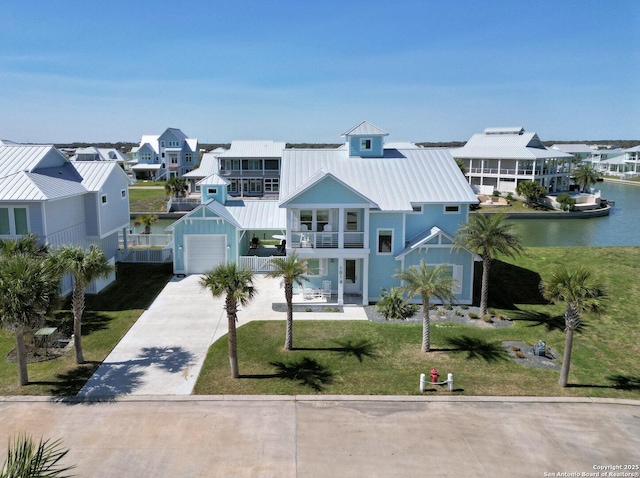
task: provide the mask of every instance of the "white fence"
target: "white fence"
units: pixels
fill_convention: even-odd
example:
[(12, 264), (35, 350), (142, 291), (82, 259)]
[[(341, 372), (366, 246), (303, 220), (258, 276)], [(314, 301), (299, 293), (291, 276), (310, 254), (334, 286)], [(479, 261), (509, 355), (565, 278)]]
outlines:
[(250, 269), (254, 272), (267, 272), (272, 270), (270, 263), (273, 256), (269, 257), (247, 256), (239, 256), (239, 267), (244, 268)]
[(118, 259), (120, 262), (139, 263), (157, 263), (172, 262), (172, 248), (154, 249), (143, 248), (145, 249), (129, 249), (125, 252), (124, 250), (119, 250)]
[[(127, 247), (164, 247), (171, 243), (173, 238), (172, 234), (127, 234)], [(119, 234), (119, 246), (122, 250), (124, 248), (123, 235)]]

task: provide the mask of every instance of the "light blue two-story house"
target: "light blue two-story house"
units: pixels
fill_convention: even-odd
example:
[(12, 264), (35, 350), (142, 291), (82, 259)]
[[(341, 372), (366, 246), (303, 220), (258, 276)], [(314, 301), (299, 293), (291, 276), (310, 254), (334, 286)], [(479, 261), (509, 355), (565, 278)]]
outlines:
[(311, 286), (319, 288), (328, 281), (333, 295), (340, 304), (348, 297), (364, 304), (379, 300), (383, 290), (401, 284), (393, 277), (396, 272), (424, 261), (429, 265), (445, 264), (457, 282), (456, 296), (459, 303), (471, 303), (473, 291), (473, 270), (474, 256), (469, 250), (453, 248), (453, 240), (461, 222), (468, 221), (469, 205), (479, 201), (447, 149), (428, 149), (409, 144), (395, 144), (385, 147), (384, 138), (387, 133), (366, 121), (344, 133), (345, 144), (335, 149), (283, 149), (279, 200), (239, 200), (228, 196), (229, 181), (216, 173), (200, 181), (202, 204), (171, 226), (174, 236), (174, 272), (187, 274), (204, 272), (217, 264), (233, 261), (248, 266), (252, 238), (285, 238), (287, 255), (295, 252), (308, 261), (311, 271)]
[[(113, 265), (118, 257), (118, 232), (126, 233), (130, 220), (128, 186), (130, 181), (123, 169), (114, 161), (70, 161), (55, 147), (48, 145), (23, 145), (0, 140), (0, 238), (6, 240), (17, 239), (31, 233), (35, 234), (54, 249), (62, 245), (75, 245), (87, 248), (92, 244), (99, 244)], [(115, 279), (115, 273), (109, 278), (93, 282), (87, 290), (96, 293)], [(62, 285), (62, 292), (70, 292), (71, 282), (67, 276)]]

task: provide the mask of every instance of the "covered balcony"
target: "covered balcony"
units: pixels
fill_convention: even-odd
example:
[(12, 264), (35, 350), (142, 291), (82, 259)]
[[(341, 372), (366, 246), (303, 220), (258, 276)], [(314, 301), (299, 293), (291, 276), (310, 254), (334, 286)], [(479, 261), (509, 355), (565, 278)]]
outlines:
[(336, 208), (332, 209), (300, 209), (291, 211), (290, 248), (335, 249), (350, 249), (367, 247), (366, 242), (366, 224), (364, 209), (353, 209)]

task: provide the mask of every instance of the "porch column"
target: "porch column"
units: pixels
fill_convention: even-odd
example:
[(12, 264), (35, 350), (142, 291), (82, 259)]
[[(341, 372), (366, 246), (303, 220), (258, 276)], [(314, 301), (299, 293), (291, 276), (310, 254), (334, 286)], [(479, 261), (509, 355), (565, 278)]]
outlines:
[(369, 230), (370, 210), (369, 206), (368, 206), (364, 208), (363, 212), (364, 218), (363, 217), (364, 227), (363, 248), (368, 249), (369, 247), (369, 236), (370, 238)]
[(362, 277), (362, 305), (365, 306), (369, 305), (368, 296), (368, 287), (369, 265), (369, 257), (367, 254), (363, 259), (362, 268), (363, 266)]
[(339, 207), (338, 224), (338, 248), (343, 250), (344, 246), (344, 236), (346, 228), (345, 217), (345, 211), (344, 207)]
[(344, 280), (345, 262), (343, 256), (338, 259), (338, 295), (337, 297), (338, 305), (343, 305), (344, 301)]
[(128, 229), (127, 227), (123, 227), (122, 234), (123, 232), (123, 249), (125, 256), (128, 252), (128, 238), (127, 233), (128, 235)]

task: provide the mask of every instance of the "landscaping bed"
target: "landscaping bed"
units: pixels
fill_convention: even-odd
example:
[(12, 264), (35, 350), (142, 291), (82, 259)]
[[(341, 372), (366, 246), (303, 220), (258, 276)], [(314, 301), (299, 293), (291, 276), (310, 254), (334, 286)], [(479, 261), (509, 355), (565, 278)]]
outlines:
[[(320, 313), (344, 313), (343, 307), (339, 306), (331, 306), (324, 304), (310, 304), (306, 305), (298, 304), (293, 304), (293, 313), (303, 313), (307, 312)], [(287, 312), (287, 307), (286, 303), (272, 303), (272, 310), (276, 312)]]
[[(479, 308), (471, 306), (454, 306), (450, 311), (441, 307), (430, 310), (430, 322), (439, 323), (454, 323), (484, 328), (501, 328), (513, 326), (513, 322), (505, 316), (494, 314), (490, 314), (490, 319), (484, 320), (480, 317)], [(395, 319), (388, 320), (382, 315), (378, 311), (375, 305), (363, 307), (369, 320), (376, 323), (411, 324), (422, 323), (422, 314), (421, 310), (416, 311), (409, 317), (403, 320)], [(478, 318), (471, 318), (475, 315)]]
[(516, 363), (528, 367), (557, 370), (561, 370), (561, 364), (558, 359), (558, 355), (554, 350), (547, 346), (546, 349), (546, 353), (543, 357), (534, 353), (534, 346), (518, 341), (502, 341), (502, 346)]

